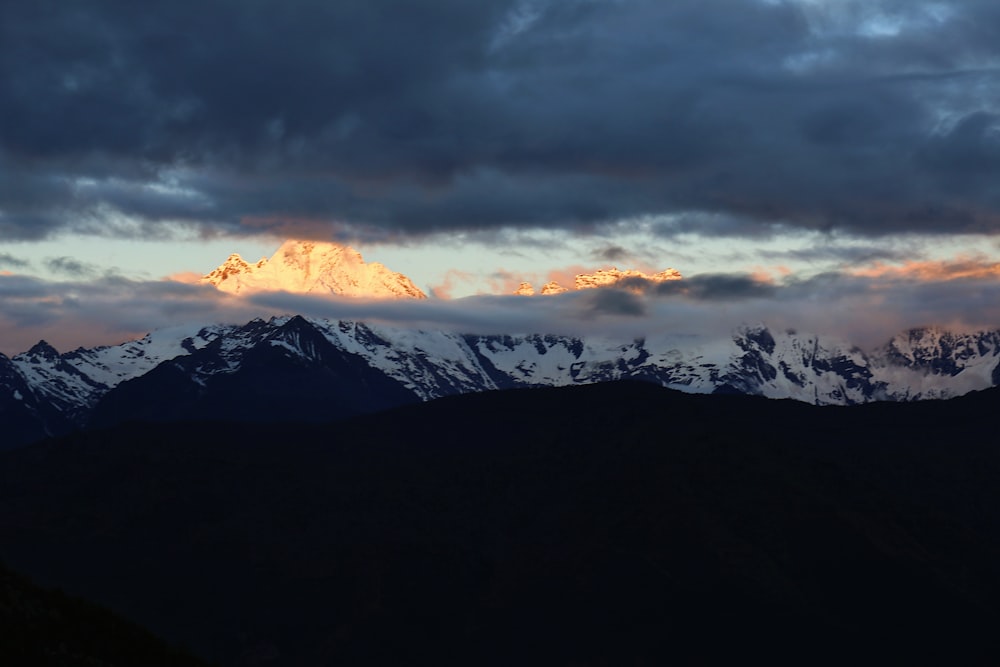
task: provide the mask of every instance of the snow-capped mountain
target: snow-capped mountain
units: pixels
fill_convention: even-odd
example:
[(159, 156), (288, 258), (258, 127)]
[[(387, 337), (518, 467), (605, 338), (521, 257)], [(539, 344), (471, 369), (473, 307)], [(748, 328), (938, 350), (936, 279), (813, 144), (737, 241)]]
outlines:
[(298, 293), (331, 294), (355, 297), (380, 298), (410, 298), (423, 299), (427, 296), (406, 276), (390, 270), (380, 263), (366, 263), (358, 252), (349, 247), (330, 243), (290, 240), (283, 243), (270, 259), (264, 258), (253, 264), (247, 262), (238, 254), (233, 254), (220, 266), (202, 278), (201, 282), (211, 284), (223, 291), (236, 294), (245, 294), (257, 291), (282, 291)]
[(1000, 384), (1000, 330), (963, 334), (928, 328), (903, 332), (879, 348), (867, 352), (845, 342), (793, 331), (775, 332), (762, 325), (742, 327), (724, 339), (674, 335), (624, 341), (551, 335), (467, 335), (293, 316), (252, 321), (246, 324), (163, 329), (122, 345), (59, 353), (44, 342), (10, 359), (0, 355), (0, 417), (10, 446), (70, 429), (131, 419), (229, 418), (234, 419), (329, 419), (455, 394), (516, 387), (559, 386), (623, 379), (642, 380), (689, 392), (752, 394), (829, 406), (952, 397)]
[[(683, 279), (680, 272), (670, 267), (657, 273), (649, 274), (634, 269), (622, 270), (612, 267), (608, 269), (600, 269), (590, 274), (575, 274), (573, 289), (579, 290), (620, 285), (627, 286), (630, 279), (645, 283), (659, 283)], [(540, 295), (553, 295), (568, 292), (570, 288), (565, 287), (556, 281), (548, 281), (540, 290)], [(526, 281), (522, 281), (513, 293), (520, 296), (532, 296), (536, 293), (532, 284)]]
[(620, 270), (615, 267), (609, 269), (602, 269), (590, 274), (576, 274), (574, 281), (575, 289), (588, 289), (613, 285), (620, 283), (624, 280), (631, 278), (656, 283), (682, 279), (681, 273), (671, 267), (653, 274), (648, 274), (634, 269)]

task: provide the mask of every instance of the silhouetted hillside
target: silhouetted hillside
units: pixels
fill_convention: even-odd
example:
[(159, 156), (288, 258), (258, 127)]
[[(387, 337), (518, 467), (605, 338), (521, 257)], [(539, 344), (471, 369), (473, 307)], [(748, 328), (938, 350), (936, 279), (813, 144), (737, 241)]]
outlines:
[(998, 396), (992, 391), (944, 402), (827, 408), (739, 396), (687, 396), (645, 384), (613, 384), (457, 396), (332, 425), (134, 424), (53, 441), (0, 455), (0, 556), (42, 581), (92, 598), (225, 665), (396, 664), (648, 664), (750, 660), (803, 664), (856, 662), (993, 663), (1000, 612), (1000, 467), (993, 425)]
[(170, 647), (147, 631), (98, 606), (55, 590), (43, 589), (0, 565), (0, 664), (14, 666), (49, 667), (132, 667), (136, 665), (174, 667), (202, 665), (201, 661), (175, 648)]

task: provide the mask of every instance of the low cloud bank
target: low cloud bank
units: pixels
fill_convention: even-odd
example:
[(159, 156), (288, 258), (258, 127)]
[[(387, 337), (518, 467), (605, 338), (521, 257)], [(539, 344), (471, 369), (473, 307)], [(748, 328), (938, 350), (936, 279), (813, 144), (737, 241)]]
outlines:
[(705, 274), (662, 284), (632, 278), (620, 285), (543, 297), (478, 296), (452, 300), (371, 300), (271, 292), (236, 298), (210, 287), (166, 280), (141, 282), (111, 276), (85, 282), (52, 282), (16, 275), (0, 275), (0, 352), (9, 355), (24, 351), (43, 337), (61, 350), (119, 342), (142, 335), (151, 330), (182, 323), (243, 323), (255, 317), (289, 314), (370, 321), (393, 326), (478, 333), (544, 333), (622, 337), (650, 336), (669, 333), (727, 337), (739, 325), (763, 323), (775, 329), (793, 329), (837, 337), (864, 347), (875, 346), (909, 327), (933, 325), (962, 330), (1000, 328), (1000, 282), (990, 275), (972, 271), (946, 279), (916, 280), (904, 273), (885, 273), (874, 276), (832, 272), (804, 279), (789, 277), (777, 282), (747, 274)]

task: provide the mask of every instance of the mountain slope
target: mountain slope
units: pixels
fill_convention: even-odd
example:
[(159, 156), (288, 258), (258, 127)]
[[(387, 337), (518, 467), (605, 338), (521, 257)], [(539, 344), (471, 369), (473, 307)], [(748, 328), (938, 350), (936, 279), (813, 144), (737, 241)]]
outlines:
[(93, 412), (89, 423), (95, 426), (108, 425), (128, 420), (224, 419), (258, 421), (323, 421), (381, 410), (418, 401), (417, 397), (398, 382), (356, 355), (337, 348), (302, 317), (292, 317), (278, 324), (256, 320), (217, 339), (188, 355), (179, 356), (141, 376), (122, 383), (104, 397)]
[(171, 667), (206, 664), (184, 652), (168, 646), (148, 632), (132, 623), (86, 601), (68, 596), (62, 592), (44, 589), (0, 565), (0, 663), (7, 665), (30, 665), (34, 667), (132, 667), (136, 665)]
[(686, 395), (638, 382), (457, 396), (332, 425), (134, 424), (0, 454), (0, 555), (36, 578), (94, 598), (225, 665), (246, 664), (246, 655), (268, 655), (273, 665), (326, 664), (718, 664), (756, 659), (771, 664), (842, 664), (863, 654), (865, 661), (982, 664), (1000, 651), (994, 630), (1000, 616), (1000, 452), (993, 443), (996, 390), (945, 401), (826, 408), (745, 396)]
[(843, 341), (805, 333), (771, 330), (762, 325), (740, 327), (727, 338), (667, 334), (629, 340), (551, 335), (468, 335), (317, 318), (283, 317), (240, 324), (160, 330), (134, 342), (61, 354), (42, 342), (28, 352), (0, 362), (0, 413), (9, 432), (0, 448), (18, 446), (44, 435), (132, 418), (163, 420), (243, 416), (259, 421), (342, 417), (455, 394), (519, 387), (563, 386), (632, 378), (695, 393), (739, 393), (793, 399), (819, 405), (844, 405), (954, 397), (1000, 383), (1000, 330), (962, 334), (930, 328), (911, 330), (891, 339), (886, 345), (866, 352)]
[(378, 263), (365, 263), (359, 253), (352, 248), (331, 243), (289, 240), (283, 243), (270, 259), (263, 259), (252, 265), (237, 254), (233, 254), (220, 266), (202, 278), (201, 282), (211, 284), (223, 291), (238, 294), (245, 294), (258, 291), (282, 291), (298, 293), (333, 294), (355, 297), (378, 298), (410, 298), (423, 299), (427, 296), (405, 276), (390, 270)]
[(59, 419), (58, 415), (46, 409), (44, 403), (39, 403), (30, 386), (16, 365), (6, 355), (0, 354), (0, 428), (2, 428), (4, 446), (0, 446), (0, 450), (38, 440), (46, 436), (67, 430), (69, 425)]
[[(608, 269), (601, 269), (589, 274), (575, 274), (573, 289), (579, 290), (615, 286), (628, 288), (637, 284), (645, 285), (651, 283), (660, 283), (682, 279), (680, 272), (672, 268), (668, 268), (659, 272), (651, 274), (632, 269), (622, 270), (615, 267)], [(540, 295), (553, 295), (570, 291), (570, 288), (565, 287), (554, 281), (550, 281), (541, 287)], [(522, 281), (513, 293), (520, 296), (531, 296), (535, 295), (534, 287), (528, 281)]]

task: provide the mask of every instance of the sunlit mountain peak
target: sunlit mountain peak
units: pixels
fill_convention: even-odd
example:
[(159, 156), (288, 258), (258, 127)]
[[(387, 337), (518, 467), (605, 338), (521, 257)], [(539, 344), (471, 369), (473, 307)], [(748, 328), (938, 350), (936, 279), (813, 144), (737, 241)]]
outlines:
[(235, 294), (244, 294), (261, 291), (281, 291), (297, 293), (326, 294), (373, 298), (410, 298), (423, 299), (427, 296), (405, 275), (392, 271), (380, 263), (366, 263), (357, 251), (347, 246), (325, 242), (289, 240), (283, 243), (271, 258), (264, 258), (253, 264), (248, 263), (238, 254), (233, 254), (220, 266), (202, 278), (201, 282), (211, 284), (223, 291)]

